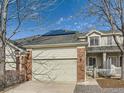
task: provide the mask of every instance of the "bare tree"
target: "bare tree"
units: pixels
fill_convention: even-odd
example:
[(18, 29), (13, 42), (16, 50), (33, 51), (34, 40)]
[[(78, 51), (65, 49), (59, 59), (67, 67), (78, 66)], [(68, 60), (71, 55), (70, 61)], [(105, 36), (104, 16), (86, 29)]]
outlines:
[(1, 44), (0, 51), (0, 72), (1, 70), (0, 75), (0, 81), (1, 81), (3, 86), (2, 87), (6, 86), (5, 85), (5, 80), (4, 76), (5, 72), (5, 45), (6, 37), (5, 39), (6, 35), (6, 24), (7, 14), (8, 0), (4, 0), (3, 3), (1, 0), (1, 12), (0, 10), (1, 16), (1, 21), (0, 19), (1, 25), (1, 35), (0, 40)]
[[(115, 42), (116, 42), (117, 45), (120, 50), (122, 58), (122, 69), (121, 78), (124, 79), (124, 0), (88, 0), (88, 12), (86, 12), (92, 14), (89, 16), (94, 16), (102, 21), (104, 24), (105, 25), (109, 27), (110, 31), (112, 31), (113, 35), (112, 33)], [(120, 43), (117, 38), (115, 34), (117, 32), (121, 32), (123, 37), (123, 43)]]
[[(18, 32), (20, 31), (18, 30), (23, 21), (28, 20), (35, 20), (40, 17), (39, 15), (42, 10), (45, 10), (49, 8), (52, 9), (51, 7), (55, 5), (56, 3), (57, 5), (58, 0), (0, 0), (0, 31), (1, 29), (0, 34), (0, 83), (1, 81), (4, 88), (5, 82), (4, 78), (5, 74), (5, 57), (6, 53), (5, 55), (6, 40), (9, 40), (10, 38)], [(16, 25), (15, 29), (10, 37), (8, 37), (8, 39), (6, 39), (6, 35), (7, 31), (6, 29), (8, 25), (6, 24), (11, 20), (13, 19), (16, 19), (17, 21), (17, 27)], [(11, 13), (9, 12), (12, 12), (8, 10), (12, 10), (15, 12)]]

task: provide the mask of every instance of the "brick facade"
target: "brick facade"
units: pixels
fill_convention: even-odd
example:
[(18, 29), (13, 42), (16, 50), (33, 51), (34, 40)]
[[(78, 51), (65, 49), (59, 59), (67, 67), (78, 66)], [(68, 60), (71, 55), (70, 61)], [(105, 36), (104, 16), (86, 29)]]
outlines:
[(82, 47), (78, 47), (77, 50), (77, 82), (84, 81), (86, 80), (86, 49)]

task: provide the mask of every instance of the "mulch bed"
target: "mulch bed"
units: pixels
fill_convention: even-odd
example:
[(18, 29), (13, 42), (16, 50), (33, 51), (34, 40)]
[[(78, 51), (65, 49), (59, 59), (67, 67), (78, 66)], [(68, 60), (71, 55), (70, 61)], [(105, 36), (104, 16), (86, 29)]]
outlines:
[(96, 79), (99, 85), (103, 88), (124, 88), (124, 80), (116, 79), (118, 78), (114, 79), (116, 78), (112, 79), (100, 78)]

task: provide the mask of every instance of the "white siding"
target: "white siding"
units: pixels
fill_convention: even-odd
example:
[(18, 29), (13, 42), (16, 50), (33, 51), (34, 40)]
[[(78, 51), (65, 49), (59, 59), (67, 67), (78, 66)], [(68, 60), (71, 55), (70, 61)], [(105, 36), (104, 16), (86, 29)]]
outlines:
[[(109, 36), (102, 36), (101, 39), (102, 43), (101, 41), (101, 46), (109, 46), (111, 45), (107, 45), (108, 40), (107, 37)], [(117, 38), (118, 42), (122, 44), (122, 42), (123, 38), (120, 36), (115, 37)], [(112, 40), (113, 45), (112, 43), (112, 46), (116, 46), (116, 44), (114, 40), (114, 37)]]
[(12, 47), (7, 45), (6, 48), (6, 61), (5, 59), (6, 63), (5, 69), (8, 70), (15, 70), (16, 68), (16, 64), (15, 59), (16, 61), (15, 55), (15, 51), (13, 47), (12, 49)]
[(76, 47), (66, 47), (64, 48), (51, 48), (37, 49), (33, 49), (32, 53), (33, 59), (52, 59), (65, 58), (77, 58), (77, 52)]
[(15, 50), (11, 47), (7, 45), (6, 48), (6, 62), (15, 62)]
[(119, 42), (119, 43), (123, 44), (123, 36), (119, 36), (117, 37)]
[(101, 42), (102, 40), (101, 46), (106, 46), (107, 44), (107, 37), (103, 36), (105, 37), (101, 37)]

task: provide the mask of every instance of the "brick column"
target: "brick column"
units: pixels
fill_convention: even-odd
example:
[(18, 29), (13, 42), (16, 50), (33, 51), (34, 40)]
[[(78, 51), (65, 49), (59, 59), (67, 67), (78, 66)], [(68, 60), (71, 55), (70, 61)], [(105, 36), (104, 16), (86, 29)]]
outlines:
[(27, 58), (26, 69), (27, 67), (26, 75), (27, 73), (26, 77), (28, 81), (31, 80), (32, 80), (32, 50), (27, 50), (27, 56), (26, 54)]
[(16, 59), (16, 71), (19, 75), (20, 73), (20, 57), (19, 50), (17, 50), (15, 51)]
[(26, 81), (26, 55), (21, 55), (21, 75), (23, 80)]
[(77, 50), (77, 82), (84, 81), (86, 80), (86, 49), (82, 47), (78, 47)]

